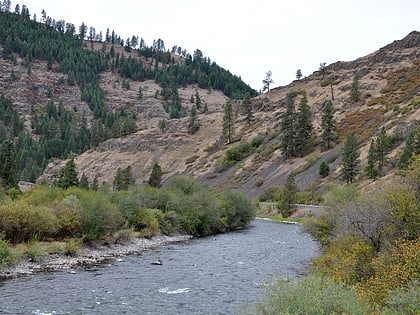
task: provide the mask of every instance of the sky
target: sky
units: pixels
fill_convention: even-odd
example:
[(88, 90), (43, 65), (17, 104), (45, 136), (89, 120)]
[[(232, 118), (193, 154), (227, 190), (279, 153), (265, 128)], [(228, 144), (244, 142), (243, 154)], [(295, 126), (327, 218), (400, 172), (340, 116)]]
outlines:
[(271, 70), (273, 83), (270, 88), (287, 85), (296, 79), (296, 71), (300, 69), (304, 78), (320, 68), (320, 63), (330, 64), (339, 61), (350, 61), (371, 53), (396, 40), (401, 39), (414, 30), (420, 31), (420, 0), (275, 0), (255, 1), (243, 0), (160, 0), (156, 1), (134, 0), (106, 1), (90, 0), (32, 0), (16, 1), (12, 0), (12, 12), (17, 4), (27, 6), (31, 15), (35, 13), (39, 21), (43, 8), (51, 18), (73, 23), (77, 28), (84, 22), (88, 27), (93, 26), (98, 34), (101, 30), (105, 38), (106, 29), (114, 30), (123, 40), (134, 35), (144, 39), (147, 46), (152, 46), (153, 40), (162, 39), (167, 50), (176, 45), (192, 54), (197, 48), (206, 56), (223, 68), (240, 77), (255, 90), (260, 91), (267, 72)]

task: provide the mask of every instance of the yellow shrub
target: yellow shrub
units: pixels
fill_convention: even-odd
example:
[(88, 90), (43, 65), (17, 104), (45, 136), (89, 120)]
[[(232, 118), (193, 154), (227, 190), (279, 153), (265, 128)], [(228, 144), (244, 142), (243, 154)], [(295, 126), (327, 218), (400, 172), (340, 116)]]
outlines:
[(0, 229), (5, 235), (5, 239), (12, 241), (14, 243), (30, 240), (36, 236), (42, 239), (44, 237), (51, 237), (56, 232), (58, 225), (57, 219), (55, 216), (47, 207), (40, 205), (35, 206), (30, 204), (25, 200), (21, 199), (16, 201), (7, 201), (0, 206)]
[(313, 263), (315, 269), (322, 274), (325, 274), (331, 276), (336, 280), (350, 284), (354, 284), (370, 276), (372, 272), (372, 268), (370, 264), (373, 255), (373, 251), (371, 246), (363, 241), (356, 239), (353, 237), (346, 237), (348, 238), (337, 239), (331, 242), (326, 251), (323, 255), (315, 259)]
[(374, 303), (381, 304), (387, 296), (388, 291), (396, 289), (405, 286), (415, 280), (420, 279), (420, 237), (419, 239), (411, 241), (404, 240), (399, 242), (388, 251), (373, 259), (372, 264), (375, 274), (359, 285), (360, 292), (364, 295), (368, 296)]

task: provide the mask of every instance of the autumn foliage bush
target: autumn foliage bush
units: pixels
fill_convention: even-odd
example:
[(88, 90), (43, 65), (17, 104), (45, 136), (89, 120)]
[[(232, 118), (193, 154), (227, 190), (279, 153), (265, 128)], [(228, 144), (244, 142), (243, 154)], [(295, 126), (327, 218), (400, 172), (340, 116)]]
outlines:
[(306, 219), (305, 224), (306, 229), (323, 242), (325, 252), (312, 263), (316, 273), (357, 288), (358, 295), (367, 298), (371, 303), (369, 314), (420, 314), (420, 297), (420, 205), (420, 161), (417, 157), (401, 178), (395, 180), (392, 184), (377, 191), (373, 194), (356, 194), (352, 193), (354, 186), (333, 189), (326, 197), (325, 205), (327, 210), (323, 216)]
[(386, 251), (372, 260), (371, 264), (373, 271), (372, 276), (365, 279), (359, 284), (359, 289), (362, 294), (367, 296), (376, 304), (380, 304), (385, 301), (390, 291), (394, 290), (401, 287), (406, 287), (420, 279), (420, 238), (415, 240), (404, 240), (398, 241)]

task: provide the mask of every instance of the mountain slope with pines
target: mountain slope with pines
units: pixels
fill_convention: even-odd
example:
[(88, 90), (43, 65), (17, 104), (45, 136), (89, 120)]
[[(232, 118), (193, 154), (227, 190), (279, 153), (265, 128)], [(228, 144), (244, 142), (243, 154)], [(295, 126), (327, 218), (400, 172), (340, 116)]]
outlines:
[[(368, 189), (381, 182), (388, 180), (395, 173), (397, 161), (403, 150), (408, 133), (419, 126), (420, 114), (419, 105), (420, 99), (419, 82), (420, 48), (418, 32), (412, 32), (408, 36), (369, 55), (350, 62), (336, 62), (302, 80), (292, 82), (288, 86), (276, 88), (252, 99), (254, 119), (250, 125), (241, 113), (240, 103), (237, 104), (236, 137), (232, 144), (221, 143), (223, 111), (221, 103), (219, 109), (199, 116), (202, 124), (198, 132), (191, 136), (187, 131), (188, 118), (169, 121), (167, 130), (164, 134), (156, 126), (122, 138), (107, 140), (94, 149), (76, 157), (79, 173), (86, 173), (91, 179), (97, 175), (99, 180), (112, 183), (114, 174), (111, 170), (130, 166), (138, 183), (146, 182), (154, 163), (161, 165), (165, 180), (173, 175), (188, 175), (208, 183), (217, 190), (236, 188), (244, 191), (251, 196), (258, 196), (269, 187), (284, 185), (286, 179), (292, 172), (296, 172), (296, 180), (301, 190), (321, 189), (327, 183), (340, 183), (340, 164), (343, 142), (349, 133), (354, 132), (360, 141), (361, 163), (358, 179), (360, 183)], [(285, 110), (288, 92), (305, 90), (313, 116), (314, 134), (314, 147), (306, 156), (286, 159), (281, 149), (281, 119)], [(369, 180), (364, 173), (370, 141), (376, 138), (383, 126), (387, 135), (396, 141), (389, 153), (385, 176), (376, 181)], [(326, 100), (332, 100), (335, 110), (334, 116), (337, 123), (339, 142), (332, 148), (323, 152), (319, 146), (321, 130), (321, 115)], [(228, 151), (236, 148), (247, 141), (251, 141), (259, 136), (262, 140), (261, 146), (247, 157), (225, 169), (220, 167), (220, 162)], [(359, 100), (351, 100), (352, 85), (356, 71), (359, 77)], [(324, 179), (318, 173), (321, 161), (327, 161), (331, 170), (330, 175)], [(50, 176), (63, 165), (59, 164), (49, 168), (45, 175)]]
[[(357, 181), (369, 190), (377, 184), (392, 178), (410, 132), (419, 127), (420, 113), (420, 33), (415, 31), (373, 53), (350, 62), (337, 62), (324, 67), (305, 78), (259, 95), (236, 77), (213, 63), (198, 50), (192, 55), (182, 56), (153, 48), (136, 49), (106, 41), (81, 40), (75, 32), (69, 34), (50, 25), (30, 21), (28, 17), (2, 12), (8, 18), (1, 20), (19, 24), (15, 19), (22, 19), (27, 28), (56, 40), (65, 38), (67, 45), (74, 45), (79, 59), (67, 56), (57, 46), (47, 55), (35, 46), (25, 45), (9, 36), (4, 30), (11, 25), (3, 24), (0, 32), (2, 49), (0, 91), (10, 99), (23, 121), (23, 128), (36, 144), (57, 150), (46, 154), (40, 165), (47, 167), (37, 182), (57, 180), (67, 158), (74, 156), (79, 176), (85, 173), (89, 182), (112, 183), (119, 169), (130, 167), (136, 184), (146, 183), (156, 162), (162, 167), (164, 181), (174, 175), (192, 176), (220, 191), (229, 188), (240, 189), (252, 197), (258, 196), (269, 187), (282, 186), (293, 171), (296, 175), (296, 182), (301, 190), (317, 191), (329, 183), (341, 183), (340, 174), (342, 146), (348, 134), (354, 132), (360, 144), (361, 160)], [(296, 108), (304, 95), (312, 114), (313, 135), (310, 149), (303, 154), (286, 158), (282, 148), (284, 137), (281, 124), (291, 94), (296, 95)], [(383, 127), (393, 143), (387, 155), (387, 163), (383, 176), (373, 182), (364, 172), (368, 158), (369, 145), (379, 134)], [(330, 149), (325, 150), (320, 147), (322, 130), (321, 121), (322, 113), (327, 100), (332, 100), (339, 138)], [(228, 101), (232, 101), (235, 115), (235, 137), (230, 144), (222, 136), (223, 111)], [(201, 107), (198, 112), (199, 128), (194, 134), (189, 133), (190, 111), (193, 106)], [(244, 112), (242, 99), (246, 93), (250, 93), (253, 119), (249, 121)], [(326, 178), (318, 174), (321, 162), (328, 162), (330, 173)], [(231, 163), (226, 164), (226, 156), (231, 156), (239, 151), (242, 155)], [(77, 65), (81, 59), (94, 67), (85, 72), (86, 66)]]

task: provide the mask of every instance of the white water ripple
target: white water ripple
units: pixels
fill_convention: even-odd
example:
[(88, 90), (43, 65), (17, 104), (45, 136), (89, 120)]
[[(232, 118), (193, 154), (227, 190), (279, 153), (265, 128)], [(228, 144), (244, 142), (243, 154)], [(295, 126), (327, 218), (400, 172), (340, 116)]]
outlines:
[(170, 289), (168, 287), (160, 288), (160, 289), (157, 291), (161, 293), (172, 294), (178, 294), (187, 293), (189, 292), (189, 288), (183, 288), (172, 290), (168, 290)]

